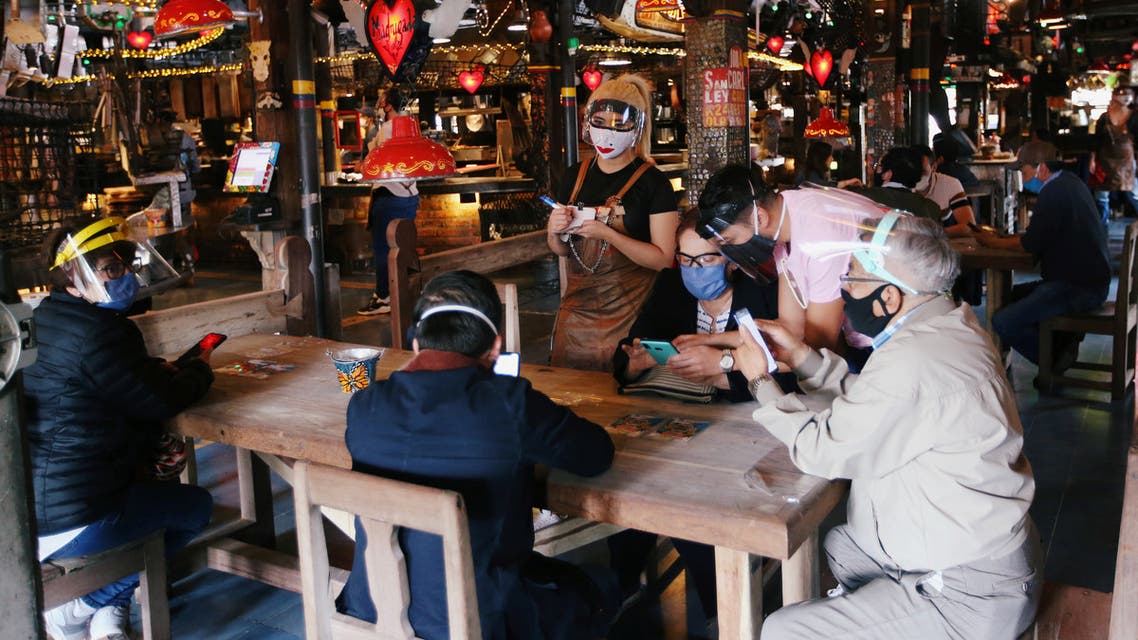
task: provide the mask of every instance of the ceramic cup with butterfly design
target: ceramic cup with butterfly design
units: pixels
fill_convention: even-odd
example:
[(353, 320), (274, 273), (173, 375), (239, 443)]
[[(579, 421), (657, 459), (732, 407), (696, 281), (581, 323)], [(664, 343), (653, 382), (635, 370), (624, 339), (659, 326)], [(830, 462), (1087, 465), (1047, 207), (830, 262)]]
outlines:
[(331, 357), (337, 371), (337, 376), (342, 392), (351, 393), (367, 387), (374, 378), (377, 364), (384, 354), (384, 350), (376, 348), (355, 347), (335, 350), (328, 350), (327, 354)]

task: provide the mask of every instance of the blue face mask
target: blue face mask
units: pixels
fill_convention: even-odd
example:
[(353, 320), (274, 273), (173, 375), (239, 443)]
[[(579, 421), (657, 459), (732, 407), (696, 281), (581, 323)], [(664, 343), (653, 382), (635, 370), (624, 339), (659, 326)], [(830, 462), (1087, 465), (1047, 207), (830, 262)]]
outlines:
[(681, 277), (686, 289), (695, 297), (700, 300), (712, 300), (717, 298), (725, 292), (728, 287), (728, 283), (726, 279), (726, 264), (720, 264), (702, 267), (687, 266), (681, 265)]
[(137, 276), (133, 273), (126, 273), (122, 277), (106, 281), (104, 285), (111, 300), (107, 302), (96, 303), (97, 306), (118, 311), (124, 311), (130, 307), (139, 289), (139, 282)]
[(1032, 176), (1034, 177), (1023, 183), (1023, 190), (1031, 193), (1038, 194), (1045, 183), (1036, 176)]

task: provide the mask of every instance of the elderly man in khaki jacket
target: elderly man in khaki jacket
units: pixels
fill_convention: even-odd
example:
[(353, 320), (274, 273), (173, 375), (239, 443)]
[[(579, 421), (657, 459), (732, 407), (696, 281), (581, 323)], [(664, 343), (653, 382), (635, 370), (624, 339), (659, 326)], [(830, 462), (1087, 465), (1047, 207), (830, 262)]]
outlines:
[(748, 332), (736, 357), (760, 406), (753, 419), (786, 444), (796, 465), (807, 474), (851, 480), (847, 523), (832, 530), (824, 541), (828, 562), (840, 585), (825, 598), (786, 607), (769, 616), (761, 632), (764, 640), (823, 638), (1013, 639), (1033, 621), (1042, 583), (1040, 542), (1027, 513), (1035, 490), (1031, 469), (1022, 452), (1022, 427), (1001, 359), (968, 305), (957, 305), (945, 295), (958, 272), (958, 257), (937, 222), (888, 213), (883, 219), (868, 221), (864, 244), (854, 250), (844, 285), (845, 312), (855, 330), (874, 337), (875, 349), (860, 375), (851, 375), (841, 357), (827, 350), (813, 351), (776, 322), (756, 321), (777, 359), (794, 369), (806, 395), (785, 395), (767, 374), (766, 358)]

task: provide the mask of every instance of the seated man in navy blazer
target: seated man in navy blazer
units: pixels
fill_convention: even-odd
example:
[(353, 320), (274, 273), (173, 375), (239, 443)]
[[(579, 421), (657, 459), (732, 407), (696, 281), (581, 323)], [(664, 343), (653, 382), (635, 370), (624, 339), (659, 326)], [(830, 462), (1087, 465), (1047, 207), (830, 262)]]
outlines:
[[(558, 405), (523, 378), (495, 374), (492, 369), (500, 350), (501, 304), (492, 281), (468, 270), (442, 274), (429, 282), (414, 308), (414, 358), (384, 381), (379, 381), (354, 395), (348, 406), (346, 441), (355, 470), (460, 492), (467, 506), (482, 635), (486, 639), (569, 639), (602, 637), (619, 604), (615, 578), (533, 553), (532, 494), (534, 464), (542, 464), (587, 476), (598, 475), (612, 466), (614, 443), (603, 428)], [(442, 548), (437, 536), (403, 529), (399, 541), (406, 557), (411, 596), (409, 619), (417, 637), (426, 640), (449, 639)], [(342, 612), (372, 622), (377, 615), (368, 592), (364, 556), (367, 540), (358, 526), (354, 568), (337, 605)]]

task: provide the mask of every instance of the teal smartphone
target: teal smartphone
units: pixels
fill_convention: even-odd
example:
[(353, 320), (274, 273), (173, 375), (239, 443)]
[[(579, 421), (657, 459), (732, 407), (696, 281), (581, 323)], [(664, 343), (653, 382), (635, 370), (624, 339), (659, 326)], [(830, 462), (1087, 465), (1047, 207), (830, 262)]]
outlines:
[(658, 364), (664, 365), (670, 356), (678, 354), (678, 350), (668, 341), (645, 340), (641, 339), (640, 345), (645, 348)]

